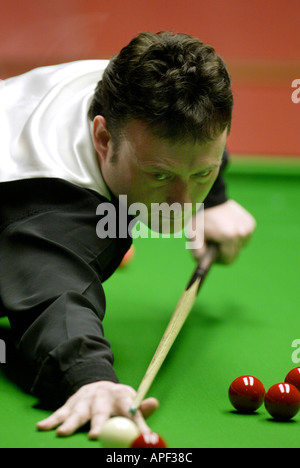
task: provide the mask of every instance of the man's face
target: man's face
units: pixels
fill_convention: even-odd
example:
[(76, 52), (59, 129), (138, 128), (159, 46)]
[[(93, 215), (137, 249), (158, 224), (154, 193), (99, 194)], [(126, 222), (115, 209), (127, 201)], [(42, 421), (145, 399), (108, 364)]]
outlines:
[[(145, 204), (150, 212), (152, 203), (166, 203), (170, 205), (177, 202), (184, 208), (184, 203), (202, 203), (209, 192), (218, 174), (226, 141), (227, 129), (213, 141), (201, 144), (174, 142), (154, 136), (144, 123), (137, 121), (133, 121), (125, 125), (118, 147), (118, 153), (114, 154), (112, 142), (107, 139), (107, 150), (105, 154), (97, 145), (97, 127), (99, 137), (99, 128), (95, 120), (94, 125), (94, 141), (99, 157), (102, 174), (107, 185), (115, 196), (127, 195), (128, 206), (137, 202)], [(106, 121), (102, 118), (102, 123)], [(98, 125), (102, 125), (100, 120)]]

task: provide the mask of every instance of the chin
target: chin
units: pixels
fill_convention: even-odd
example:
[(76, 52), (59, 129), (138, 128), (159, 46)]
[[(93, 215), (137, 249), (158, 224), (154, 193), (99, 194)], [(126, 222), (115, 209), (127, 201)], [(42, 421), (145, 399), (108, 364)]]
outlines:
[(162, 210), (158, 210), (152, 209), (150, 213), (148, 210), (139, 212), (138, 220), (140, 221), (145, 225), (153, 232), (163, 234), (175, 234), (183, 231), (188, 224), (189, 224), (192, 217), (193, 213), (192, 209), (187, 209), (183, 212), (178, 210), (174, 213), (170, 213), (170, 209), (167, 207), (164, 214)]
[(152, 218), (148, 220), (148, 225), (147, 223), (148, 228), (155, 232), (162, 234), (174, 234), (180, 232), (184, 229), (184, 219), (181, 217), (176, 219), (170, 218), (162, 218), (150, 217)]

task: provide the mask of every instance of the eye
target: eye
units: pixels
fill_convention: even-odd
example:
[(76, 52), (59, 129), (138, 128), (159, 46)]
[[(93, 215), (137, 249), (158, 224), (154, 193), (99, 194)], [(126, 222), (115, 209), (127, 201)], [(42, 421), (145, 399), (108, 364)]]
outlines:
[(208, 177), (212, 172), (212, 171), (213, 170), (209, 169), (205, 171), (203, 171), (194, 175), (194, 178), (199, 179)]
[(161, 173), (154, 173), (150, 175), (157, 181), (164, 181), (169, 179), (170, 177), (169, 175)]

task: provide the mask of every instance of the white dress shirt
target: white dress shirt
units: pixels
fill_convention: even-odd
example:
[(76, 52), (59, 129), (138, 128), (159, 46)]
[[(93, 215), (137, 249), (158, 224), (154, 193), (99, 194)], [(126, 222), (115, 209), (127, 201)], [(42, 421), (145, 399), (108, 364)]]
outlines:
[(36, 178), (58, 178), (66, 180), (81, 187), (91, 189), (110, 199), (109, 192), (102, 177), (96, 153), (92, 139), (92, 123), (88, 118), (88, 111), (96, 86), (108, 64), (108, 60), (84, 60), (70, 63), (38, 68), (22, 75), (5, 80), (0, 82), (0, 182), (4, 182)]

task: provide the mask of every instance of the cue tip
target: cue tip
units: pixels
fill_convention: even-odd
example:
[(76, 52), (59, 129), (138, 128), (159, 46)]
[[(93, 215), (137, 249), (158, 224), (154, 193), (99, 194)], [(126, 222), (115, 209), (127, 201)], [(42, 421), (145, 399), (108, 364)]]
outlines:
[(138, 409), (134, 407), (132, 407), (129, 411), (131, 415), (135, 415)]

